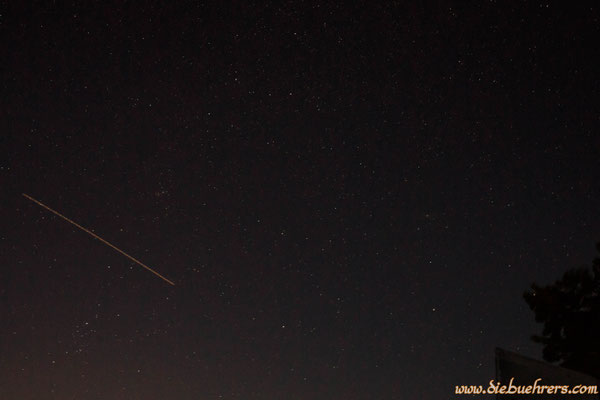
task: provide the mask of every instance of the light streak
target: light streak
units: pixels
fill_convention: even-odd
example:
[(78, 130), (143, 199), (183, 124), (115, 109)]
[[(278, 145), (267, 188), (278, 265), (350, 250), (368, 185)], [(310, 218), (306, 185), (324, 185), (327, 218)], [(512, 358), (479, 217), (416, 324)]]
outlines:
[(168, 283), (174, 286), (174, 282), (168, 279), (159, 273), (135, 258), (99, 236), (82, 226), (56, 211), (37, 200), (27, 194), (23, 193), (22, 195), (28, 199), (49, 211), (89, 234), (96, 239), (107, 245), (117, 251), (131, 260), (157, 276)]

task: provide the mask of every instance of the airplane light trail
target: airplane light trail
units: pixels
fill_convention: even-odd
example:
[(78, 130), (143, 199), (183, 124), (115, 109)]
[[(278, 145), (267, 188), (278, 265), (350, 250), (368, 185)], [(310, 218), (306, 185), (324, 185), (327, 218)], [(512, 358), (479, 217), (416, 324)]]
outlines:
[(22, 195), (28, 199), (44, 208), (75, 226), (112, 248), (136, 263), (154, 274), (173, 286), (176, 286), (172, 281), (166, 278), (154, 270), (133, 257), (123, 251), (109, 242), (100, 237), (91, 231), (73, 221), (61, 214), (28, 195), (24, 193)]

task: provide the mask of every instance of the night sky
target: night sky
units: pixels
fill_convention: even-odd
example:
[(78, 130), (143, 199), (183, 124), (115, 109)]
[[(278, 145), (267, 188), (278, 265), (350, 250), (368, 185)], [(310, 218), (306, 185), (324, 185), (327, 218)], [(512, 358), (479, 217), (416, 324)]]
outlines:
[[(542, 350), (529, 339), (541, 330), (521, 295), (531, 283), (548, 284), (573, 267), (591, 264), (600, 235), (600, 72), (599, 9), (532, 2), (474, 2), (468, 6), (439, 2), (241, 2), (95, 3), (73, 6), (40, 1), (29, 9), (17, 2), (1, 9), (0, 128), (0, 399), (316, 399), (453, 399), (454, 385), (486, 385), (494, 376), (495, 346), (539, 358)], [(94, 232), (175, 282), (172, 286), (65, 221), (22, 196), (24, 192)]]

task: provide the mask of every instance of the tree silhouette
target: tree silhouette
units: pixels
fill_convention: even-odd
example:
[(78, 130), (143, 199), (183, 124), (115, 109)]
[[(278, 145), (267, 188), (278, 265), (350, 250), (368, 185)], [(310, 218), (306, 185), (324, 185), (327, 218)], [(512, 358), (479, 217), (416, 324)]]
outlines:
[[(567, 271), (562, 278), (551, 285), (541, 287), (532, 283), (531, 290), (524, 292), (524, 299), (535, 314), (535, 321), (544, 324), (542, 335), (532, 335), (532, 341), (543, 344), (543, 358), (549, 362), (558, 362), (561, 366), (582, 372), (600, 379), (600, 257), (593, 260), (592, 271), (587, 268), (577, 268)], [(595, 246), (600, 253), (600, 242)]]

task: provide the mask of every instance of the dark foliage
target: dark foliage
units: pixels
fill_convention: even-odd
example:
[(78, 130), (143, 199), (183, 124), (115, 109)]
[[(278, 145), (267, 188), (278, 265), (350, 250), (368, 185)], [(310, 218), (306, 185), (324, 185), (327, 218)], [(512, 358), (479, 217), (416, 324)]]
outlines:
[[(532, 336), (532, 341), (544, 344), (543, 353), (544, 359), (549, 362), (559, 362), (561, 366), (575, 370), (600, 378), (600, 257), (593, 260), (592, 271), (588, 268), (578, 268), (567, 271), (562, 278), (551, 285), (543, 287), (533, 284), (530, 290), (524, 293), (525, 300), (534, 312), (536, 321), (544, 324), (542, 334)], [(600, 253), (600, 242), (596, 246)]]

